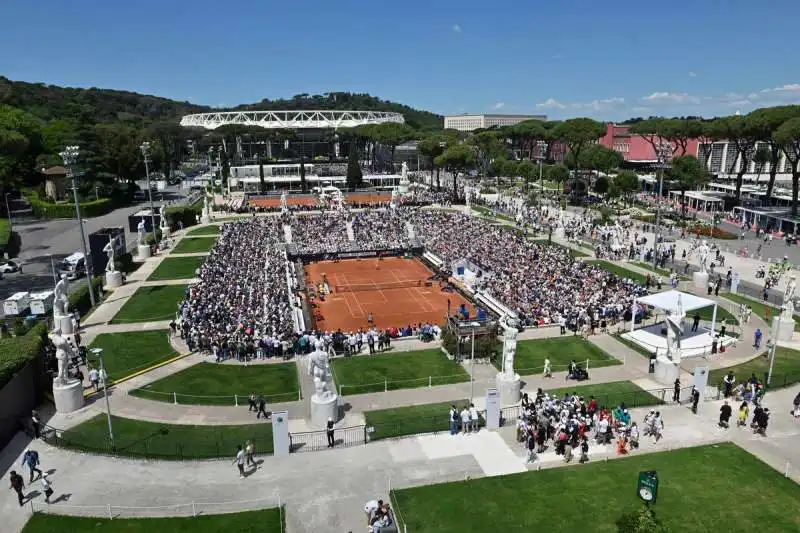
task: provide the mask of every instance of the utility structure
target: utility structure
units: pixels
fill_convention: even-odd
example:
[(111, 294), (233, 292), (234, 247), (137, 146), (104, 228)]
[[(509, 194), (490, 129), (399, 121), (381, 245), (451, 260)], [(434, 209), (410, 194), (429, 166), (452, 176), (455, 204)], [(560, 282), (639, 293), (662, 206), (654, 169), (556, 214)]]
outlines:
[(537, 147), (538, 151), (537, 155), (539, 170), (539, 183), (540, 187), (539, 194), (539, 204), (541, 207), (541, 198), (544, 192), (543, 177), (543, 162), (548, 146), (548, 142), (541, 140), (537, 142)]
[(90, 351), (99, 359), (100, 365), (100, 370), (102, 381), (103, 392), (106, 406), (107, 422), (111, 447), (112, 451), (116, 452), (116, 444), (113, 429), (111, 413), (107, 390), (107, 385), (108, 377), (104, 367), (103, 348), (94, 348)]
[(655, 241), (654, 245), (653, 262), (654, 270), (658, 267), (659, 244), (662, 238), (661, 217), (661, 204), (663, 197), (663, 186), (664, 174), (670, 158), (673, 152), (671, 143), (661, 141), (655, 148), (659, 169), (659, 195), (657, 204), (656, 225), (656, 234), (654, 231), (654, 237)]
[(155, 214), (154, 206), (152, 198), (152, 191), (149, 172), (149, 161), (150, 143), (147, 141), (143, 141), (140, 147), (144, 162), (146, 173), (146, 182), (148, 190), (149, 203), (151, 214), (151, 227), (153, 240), (154, 244), (158, 244), (156, 233)]
[(96, 304), (92, 281), (92, 267), (83, 226), (83, 222), (80, 210), (80, 206), (77, 189), (77, 178), (80, 174), (76, 174), (75, 169), (79, 155), (79, 146), (76, 145), (67, 146), (60, 154), (67, 172), (67, 176), (71, 179), (73, 193), (77, 220), (82, 243), (88, 290), (92, 307)]

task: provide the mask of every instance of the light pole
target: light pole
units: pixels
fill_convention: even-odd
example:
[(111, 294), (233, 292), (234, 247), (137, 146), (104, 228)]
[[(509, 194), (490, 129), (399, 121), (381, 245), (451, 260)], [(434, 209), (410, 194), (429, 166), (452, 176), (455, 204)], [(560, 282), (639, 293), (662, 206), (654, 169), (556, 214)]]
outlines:
[(110, 407), (107, 391), (107, 383), (108, 377), (105, 371), (104, 367), (103, 348), (94, 348), (90, 351), (99, 358), (100, 364), (100, 373), (102, 380), (103, 391), (105, 399), (107, 419), (109, 434), (112, 450), (116, 451), (116, 446), (112, 423)]
[(773, 339), (770, 348), (770, 360), (768, 372), (766, 382), (767, 387), (771, 384), (771, 380), (773, 371), (773, 367), (776, 354), (778, 336), (780, 332), (781, 328), (781, 317), (782, 313), (779, 313), (772, 334)]
[(9, 229), (10, 233), (13, 232), (13, 221), (12, 216), (9, 205), (8, 198), (8, 197), (10, 193), (6, 192), (5, 195), (5, 204), (6, 206), (9, 223)]
[(470, 381), (470, 402), (472, 403), (474, 396), (474, 386), (475, 382), (474, 373), (474, 366), (475, 344), (475, 329), (481, 324), (477, 322), (473, 322), (470, 324), (471, 328), (471, 348), (470, 371), (471, 378)]
[(140, 147), (141, 152), (143, 156), (146, 172), (146, 180), (148, 191), (148, 195), (151, 214), (151, 226), (154, 245), (159, 243), (156, 236), (155, 213), (152, 197), (152, 192), (149, 173), (149, 156), (150, 144), (148, 141), (144, 141)]
[(658, 265), (658, 245), (661, 238), (661, 203), (663, 195), (663, 187), (664, 171), (669, 159), (672, 154), (672, 147), (670, 143), (662, 142), (656, 146), (656, 154), (659, 166), (659, 196), (657, 200), (657, 208), (656, 227), (657, 235), (654, 231), (654, 237), (655, 241), (654, 245), (653, 262), (654, 270)]
[(51, 266), (51, 270), (53, 278), (54, 285), (57, 284), (58, 280), (55, 269), (53, 256), (52, 254), (48, 254), (50, 261)]
[(71, 179), (77, 219), (83, 248), (85, 269), (86, 267), (87, 281), (91, 305), (94, 307), (96, 302), (92, 282), (91, 263), (83, 227), (83, 223), (80, 211), (80, 205), (77, 190), (77, 177), (73, 167), (76, 165), (79, 154), (79, 147), (74, 145), (65, 147), (64, 151), (59, 154), (61, 156), (67, 170), (67, 174)]
[(544, 193), (543, 180), (543, 160), (548, 146), (547, 142), (541, 140), (537, 142), (538, 152), (539, 174), (539, 183), (540, 187), (539, 196), (539, 205), (541, 208), (541, 197)]

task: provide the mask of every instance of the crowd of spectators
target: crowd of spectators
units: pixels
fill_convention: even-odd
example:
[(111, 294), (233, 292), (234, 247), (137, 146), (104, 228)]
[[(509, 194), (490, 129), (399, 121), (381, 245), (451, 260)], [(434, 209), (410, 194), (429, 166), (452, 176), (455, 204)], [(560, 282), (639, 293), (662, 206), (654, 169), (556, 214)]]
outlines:
[(290, 220), (292, 231), (292, 239), (299, 253), (310, 254), (333, 253), (351, 250), (351, 244), (347, 232), (347, 213), (342, 211), (331, 211), (318, 215), (292, 216)]
[(355, 239), (354, 248), (364, 250), (379, 250), (404, 248), (410, 246), (410, 241), (404, 217), (395, 209), (380, 209), (363, 211), (355, 213), (352, 220), (352, 228)]

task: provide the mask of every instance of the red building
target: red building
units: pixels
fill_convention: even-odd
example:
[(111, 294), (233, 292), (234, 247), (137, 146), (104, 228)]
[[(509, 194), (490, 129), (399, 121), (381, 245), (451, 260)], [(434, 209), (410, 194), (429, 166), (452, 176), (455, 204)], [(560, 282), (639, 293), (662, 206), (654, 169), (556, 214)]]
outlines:
[[(607, 128), (606, 135), (600, 139), (599, 143), (608, 148), (613, 149), (622, 154), (624, 161), (635, 164), (650, 164), (657, 163), (658, 159), (656, 155), (653, 147), (644, 136), (636, 134), (630, 133), (629, 126), (619, 125), (608, 123)], [(690, 139), (687, 144), (685, 153), (680, 153), (680, 148), (673, 156), (690, 155), (698, 156), (699, 147), (700, 141), (696, 139)]]

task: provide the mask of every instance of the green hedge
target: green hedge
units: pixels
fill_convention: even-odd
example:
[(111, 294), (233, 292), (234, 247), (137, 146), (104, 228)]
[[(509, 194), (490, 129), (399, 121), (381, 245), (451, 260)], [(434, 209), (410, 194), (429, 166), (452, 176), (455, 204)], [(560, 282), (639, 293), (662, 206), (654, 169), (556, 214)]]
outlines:
[[(85, 315), (92, 307), (88, 287), (85, 280), (79, 280), (77, 286), (73, 291), (69, 299), (69, 309), (72, 311), (77, 310), (81, 316)], [(92, 285), (95, 290), (95, 296), (98, 297), (99, 291), (103, 284), (103, 276), (94, 276), (92, 279)]]
[(0, 340), (0, 388), (4, 387), (13, 377), (16, 373), (23, 369), (27, 364), (39, 357), (42, 351), (43, 344), (47, 334), (47, 328), (45, 322), (41, 322), (32, 328), (24, 335), (19, 337), (7, 338)]
[[(75, 218), (75, 203), (54, 203), (42, 200), (39, 197), (37, 193), (29, 193), (27, 197), (31, 206), (34, 215), (40, 218)], [(106, 214), (114, 209), (115, 205), (110, 198), (102, 198), (98, 200), (86, 201), (80, 203), (82, 217), (94, 217)]]
[(18, 233), (10, 231), (12, 227), (9, 219), (0, 219), (0, 256), (3, 252), (8, 253), (9, 257), (14, 257), (18, 254), (21, 247), (21, 239)]
[(177, 228), (179, 225), (179, 221), (182, 221), (184, 229), (197, 224), (197, 218), (202, 212), (203, 201), (202, 198), (192, 204), (185, 206), (168, 208), (166, 211), (166, 215), (171, 228)]

